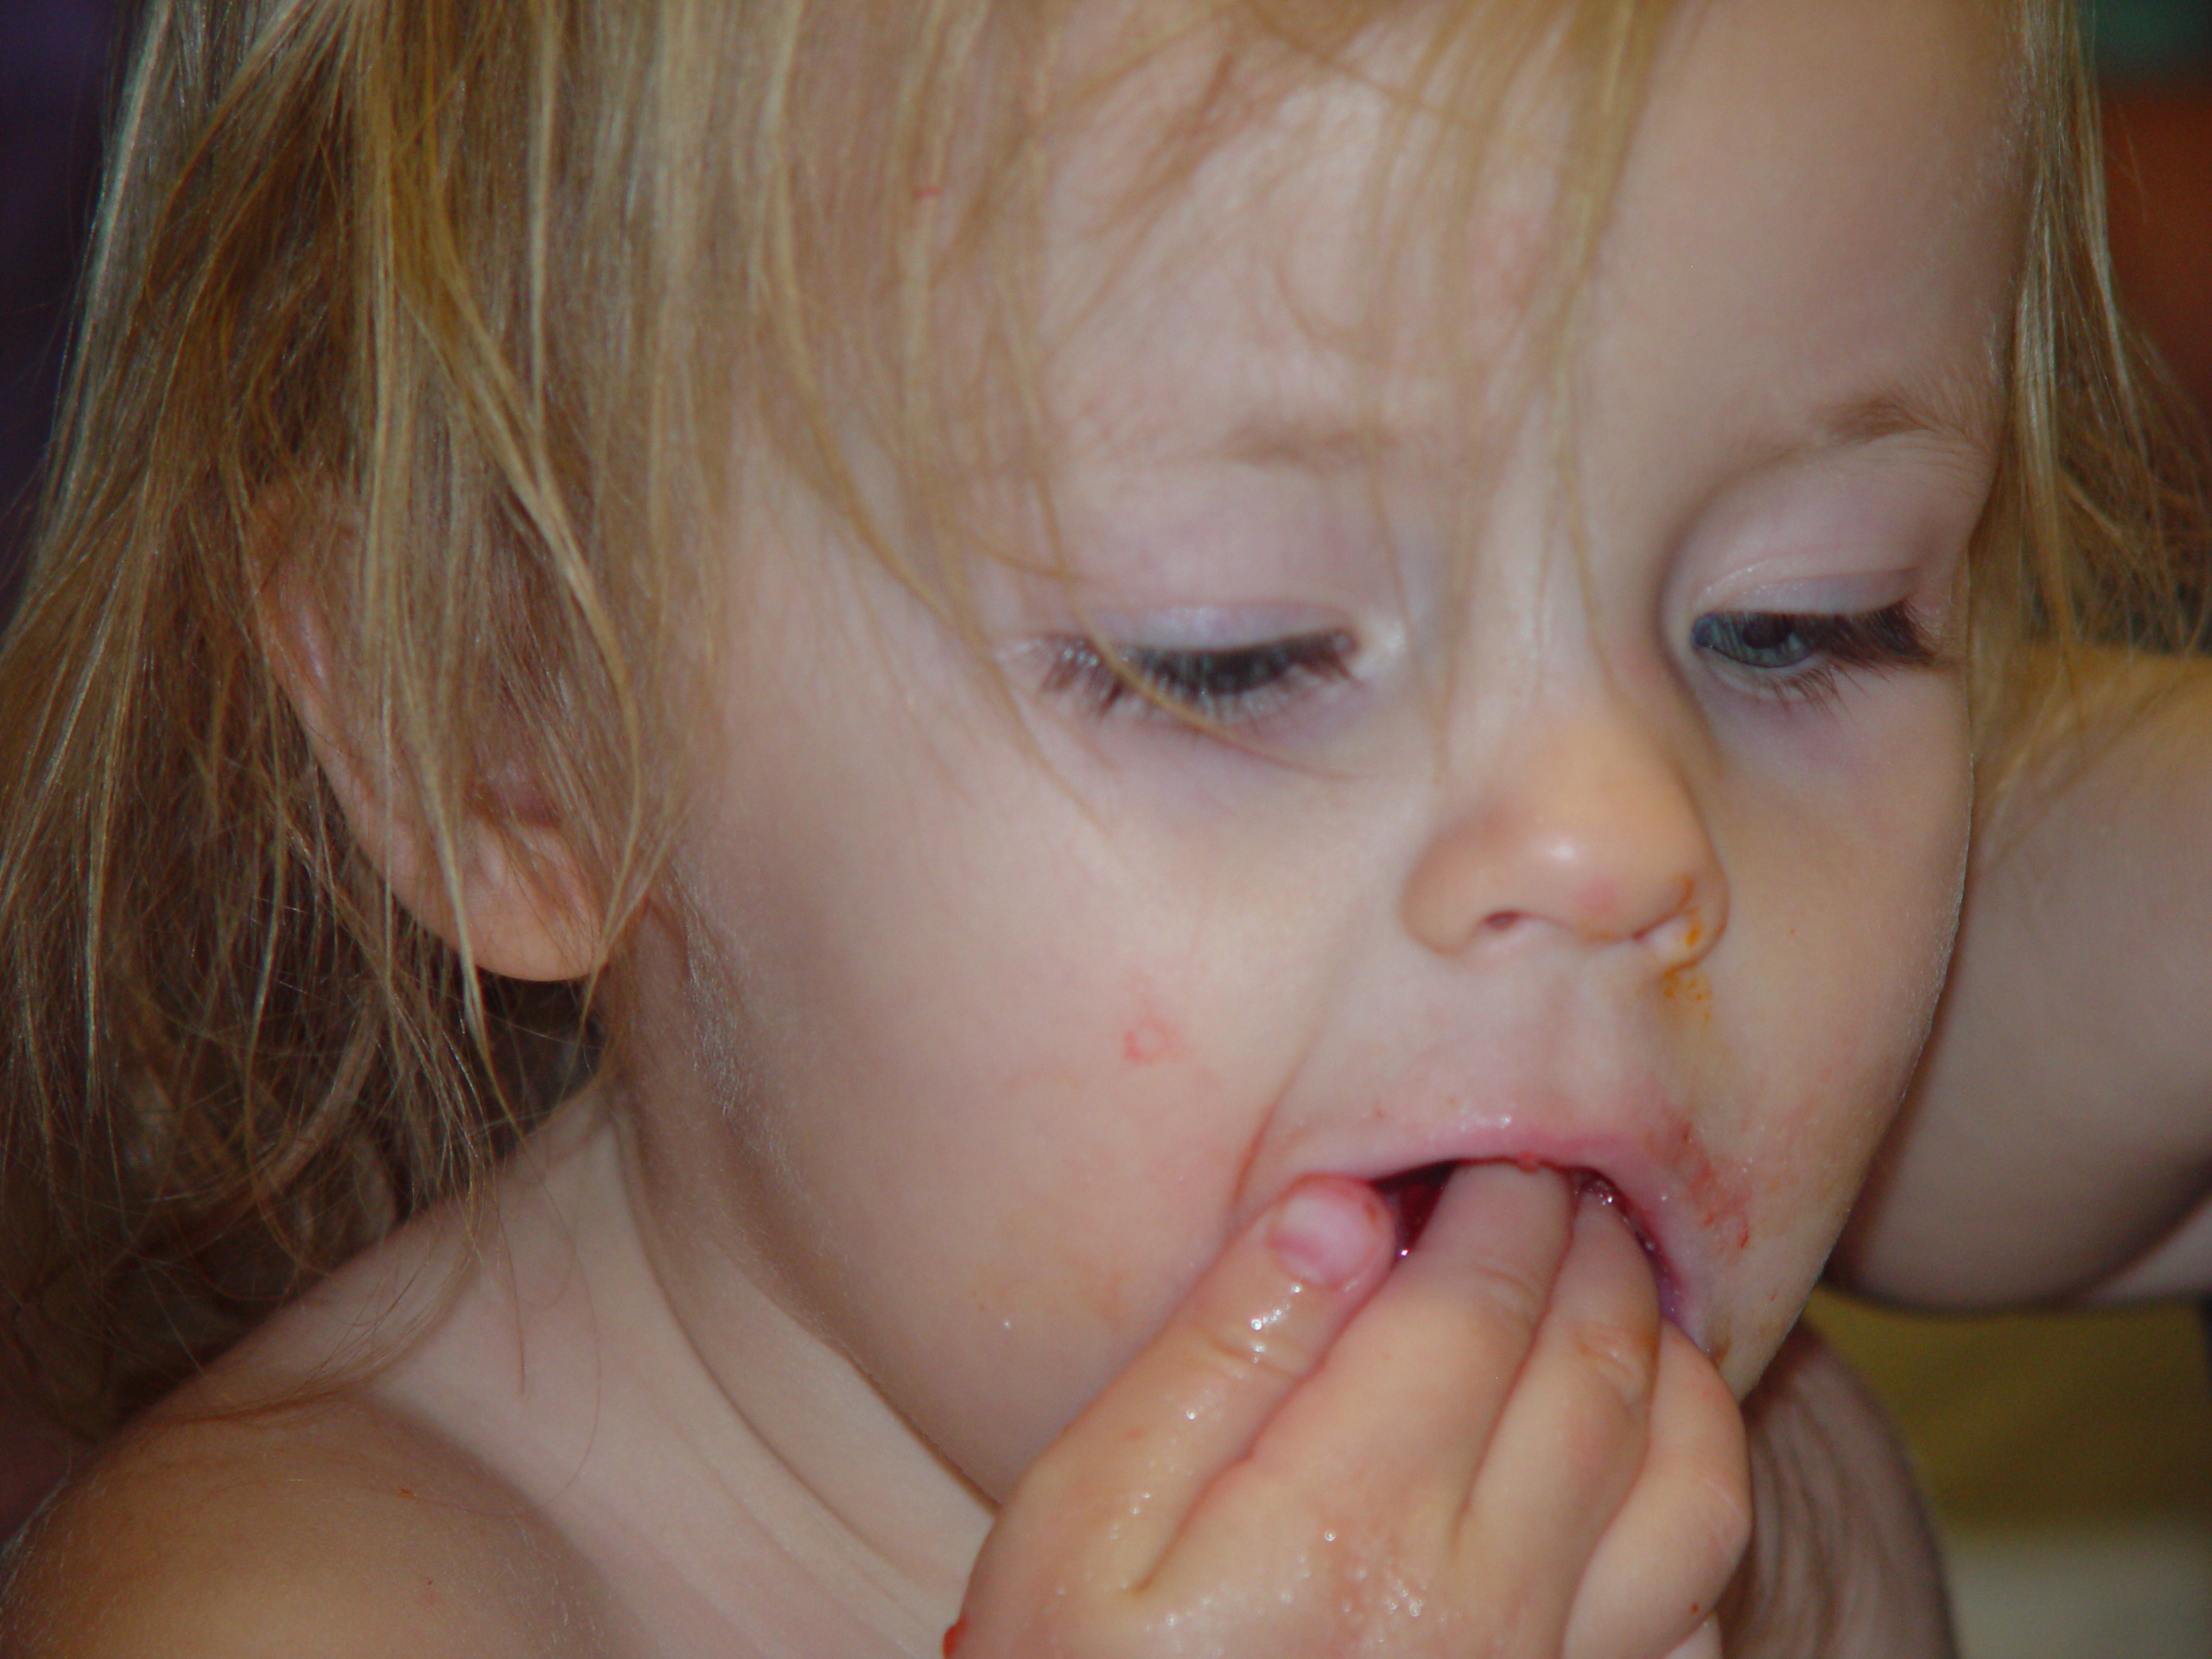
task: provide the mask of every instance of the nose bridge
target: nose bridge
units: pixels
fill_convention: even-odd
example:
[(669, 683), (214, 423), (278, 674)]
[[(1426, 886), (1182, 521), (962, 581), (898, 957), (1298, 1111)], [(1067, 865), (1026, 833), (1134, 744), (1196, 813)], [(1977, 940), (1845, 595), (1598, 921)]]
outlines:
[(1451, 769), (1430, 833), (1406, 887), (1403, 912), (1409, 932), (1433, 950), (1454, 954), (1484, 941), (1544, 931), (1592, 944), (1641, 941), (1674, 968), (1709, 951), (1725, 925), (1726, 893), (1703, 810), (1663, 730), (1618, 683), (1606, 683), (1568, 701), (1534, 705), (1479, 756)]

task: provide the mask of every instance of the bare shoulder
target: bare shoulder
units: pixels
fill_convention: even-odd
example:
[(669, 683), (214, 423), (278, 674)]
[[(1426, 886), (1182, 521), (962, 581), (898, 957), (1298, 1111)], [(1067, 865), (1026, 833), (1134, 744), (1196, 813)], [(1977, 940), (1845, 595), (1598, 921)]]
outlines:
[(0, 1578), (0, 1659), (256, 1659), (312, 1653), (334, 1658), (603, 1659), (609, 1653), (590, 1571), (529, 1503), (457, 1448), (368, 1401), (341, 1396), (224, 1421), (194, 1420), (174, 1411), (127, 1434), (61, 1494), (24, 1537)]

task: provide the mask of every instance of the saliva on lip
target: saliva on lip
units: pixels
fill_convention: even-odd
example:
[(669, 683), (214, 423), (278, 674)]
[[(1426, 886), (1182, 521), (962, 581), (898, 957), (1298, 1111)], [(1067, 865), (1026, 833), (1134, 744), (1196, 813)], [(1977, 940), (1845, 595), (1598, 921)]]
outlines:
[[(1409, 1255), (1424, 1233), (1447, 1182), (1460, 1164), (1445, 1161), (1407, 1171), (1376, 1181), (1375, 1189), (1393, 1217), (1396, 1239), (1396, 1255), (1402, 1259)], [(1627, 1211), (1618, 1190), (1603, 1174), (1580, 1168), (1563, 1171), (1578, 1200), (1587, 1196), (1621, 1211), (1633, 1234), (1656, 1265), (1656, 1250), (1632, 1213)], [(1520, 1166), (1530, 1172), (1541, 1166), (1535, 1160), (1523, 1160)]]

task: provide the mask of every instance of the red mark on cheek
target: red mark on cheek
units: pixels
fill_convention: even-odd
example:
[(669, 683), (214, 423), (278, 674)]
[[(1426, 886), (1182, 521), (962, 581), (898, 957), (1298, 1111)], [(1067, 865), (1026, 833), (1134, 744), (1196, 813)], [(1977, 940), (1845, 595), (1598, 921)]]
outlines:
[(1175, 1057), (1183, 1048), (1179, 1034), (1166, 1020), (1155, 1014), (1148, 1014), (1133, 1024), (1124, 1033), (1122, 1049), (1124, 1059), (1132, 1065), (1153, 1065)]
[(1182, 1057), (1187, 1050), (1184, 1036), (1175, 1023), (1161, 1012), (1150, 982), (1140, 976), (1132, 988), (1135, 1014), (1124, 1032), (1122, 1046), (1124, 1061), (1132, 1066), (1150, 1066)]

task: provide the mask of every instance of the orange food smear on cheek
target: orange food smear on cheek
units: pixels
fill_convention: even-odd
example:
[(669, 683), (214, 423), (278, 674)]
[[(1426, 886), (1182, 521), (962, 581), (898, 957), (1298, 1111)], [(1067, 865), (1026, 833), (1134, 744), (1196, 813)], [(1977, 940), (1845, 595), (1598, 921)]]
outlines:
[(1710, 1024), (1712, 1018), (1713, 992), (1711, 982), (1706, 976), (1692, 969), (1681, 968), (1669, 971), (1661, 981), (1661, 994), (1671, 1003), (1695, 1014), (1702, 1023)]

